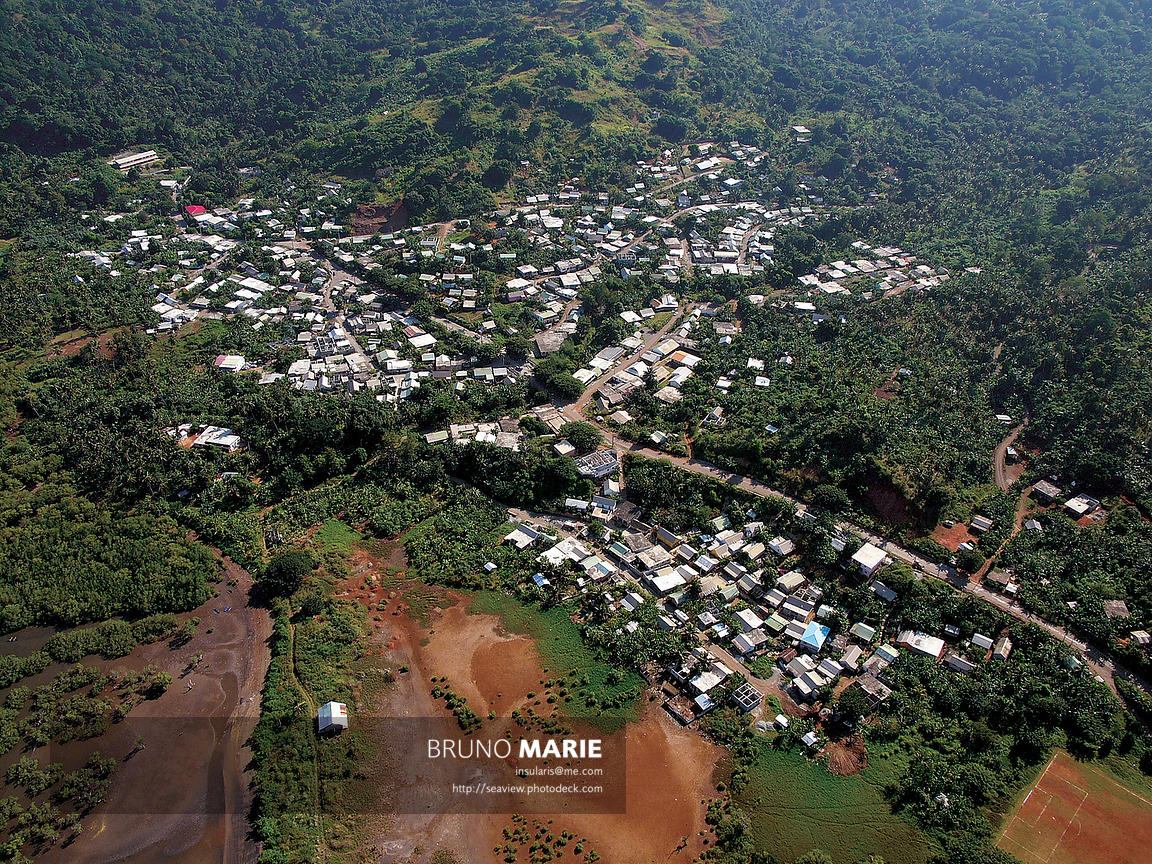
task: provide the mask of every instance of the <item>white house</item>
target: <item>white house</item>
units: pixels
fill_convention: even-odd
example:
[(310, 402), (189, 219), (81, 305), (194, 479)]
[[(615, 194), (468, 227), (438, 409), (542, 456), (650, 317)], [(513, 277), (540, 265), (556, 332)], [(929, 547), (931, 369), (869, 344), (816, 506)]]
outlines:
[(347, 704), (331, 701), (318, 708), (318, 724), (319, 732), (323, 733), (332, 730), (337, 731), (348, 728), (349, 722)]
[(861, 574), (866, 578), (873, 576), (886, 560), (884, 551), (870, 543), (865, 543), (852, 557), (852, 561), (859, 566)]

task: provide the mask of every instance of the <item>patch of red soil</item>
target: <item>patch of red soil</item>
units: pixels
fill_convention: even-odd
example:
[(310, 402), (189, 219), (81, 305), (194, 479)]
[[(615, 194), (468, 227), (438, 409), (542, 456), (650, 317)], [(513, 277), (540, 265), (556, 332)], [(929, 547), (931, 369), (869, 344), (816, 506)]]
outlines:
[(367, 235), (379, 232), (387, 233), (402, 229), (408, 225), (408, 215), (403, 200), (397, 200), (387, 204), (377, 205), (361, 205), (351, 219), (351, 227), (354, 234), (359, 235)]
[(884, 479), (874, 477), (869, 480), (867, 491), (867, 499), (872, 506), (883, 519), (892, 525), (907, 525), (916, 521), (910, 504), (900, 491), (890, 482)]
[(1152, 802), (1121, 785), (1097, 768), (1077, 762), (1065, 752), (1058, 751), (1035, 785), (1009, 819), (996, 845), (1028, 864), (1138, 864), (1147, 860), (1147, 851), (1152, 843)]
[(866, 748), (863, 740), (855, 736), (839, 741), (832, 741), (826, 747), (824, 752), (829, 756), (829, 769), (832, 773), (847, 777), (858, 774), (865, 768), (867, 761)]
[[(646, 706), (642, 719), (626, 728), (626, 812), (614, 814), (569, 812), (535, 815), (556, 833), (566, 830), (586, 839), (585, 846), (614, 864), (643, 864), (655, 860), (690, 861), (703, 850), (700, 832), (705, 830), (706, 799), (714, 796), (714, 773), (722, 751), (693, 731), (678, 727), (654, 702)], [(387, 664), (410, 671), (398, 675), (379, 704), (368, 708), (385, 717), (446, 717), (443, 701), (431, 698), (432, 678), (447, 676), (450, 687), (484, 717), (489, 709), (503, 715), (527, 702), (527, 692), (543, 693), (541, 681), (547, 678), (531, 639), (506, 633), (498, 616), (468, 614), (465, 597), (449, 608), (431, 610), (426, 626), (419, 623), (406, 612), (402, 593), (387, 599), (372, 646)], [(437, 850), (449, 849), (462, 864), (490, 864), (504, 828), (511, 825), (511, 814), (422, 813), (388, 816), (360, 850), (384, 862), (428, 861)], [(400, 765), (416, 757), (400, 753)]]
[(967, 524), (957, 523), (951, 528), (947, 528), (942, 525), (937, 526), (932, 532), (931, 537), (943, 546), (953, 552), (957, 551), (961, 543), (968, 542), (975, 543), (977, 538), (969, 532)]

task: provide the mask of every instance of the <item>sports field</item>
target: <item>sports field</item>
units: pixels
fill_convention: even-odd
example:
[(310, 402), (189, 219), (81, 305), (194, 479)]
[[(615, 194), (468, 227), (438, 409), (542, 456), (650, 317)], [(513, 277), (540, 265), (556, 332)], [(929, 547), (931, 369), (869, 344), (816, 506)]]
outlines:
[(1146, 864), (1152, 857), (1152, 801), (1126, 788), (1096, 767), (1076, 761), (1064, 751), (1058, 751), (1021, 803), (1009, 817), (997, 845), (1027, 864)]

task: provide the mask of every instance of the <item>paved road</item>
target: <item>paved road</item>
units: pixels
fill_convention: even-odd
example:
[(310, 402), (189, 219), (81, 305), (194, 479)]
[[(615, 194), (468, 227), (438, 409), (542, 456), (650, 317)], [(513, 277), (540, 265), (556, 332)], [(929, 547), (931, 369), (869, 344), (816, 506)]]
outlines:
[(629, 367), (636, 362), (646, 353), (662, 341), (670, 330), (695, 309), (696, 303), (689, 303), (679, 307), (676, 313), (657, 331), (648, 336), (641, 347), (617, 363), (611, 372), (602, 376), (585, 389), (579, 398), (574, 402), (561, 407), (561, 411), (569, 420), (584, 420), (583, 412), (585, 407), (604, 386), (620, 371)]

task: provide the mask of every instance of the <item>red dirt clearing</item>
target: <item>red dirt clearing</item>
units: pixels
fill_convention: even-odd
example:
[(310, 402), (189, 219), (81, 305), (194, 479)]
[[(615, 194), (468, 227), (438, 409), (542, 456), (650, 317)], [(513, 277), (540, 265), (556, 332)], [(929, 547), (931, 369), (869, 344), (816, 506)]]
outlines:
[[(466, 597), (442, 591), (441, 603), (432, 604), (423, 622), (411, 616), (407, 597), (423, 589), (415, 582), (370, 599), (385, 606), (373, 616), (376, 631), (370, 643), (392, 669), (408, 668), (368, 711), (382, 717), (446, 717), (443, 702), (430, 697), (431, 677), (447, 676), (451, 686), (483, 717), (491, 710), (504, 715), (528, 702), (527, 692), (541, 692), (541, 681), (549, 677), (531, 639), (505, 632), (498, 616), (469, 614)], [(715, 795), (713, 775), (722, 752), (695, 732), (678, 727), (654, 702), (627, 731), (627, 796), (625, 813), (591, 814), (568, 812), (536, 815), (530, 818), (548, 823), (551, 831), (571, 830), (611, 864), (644, 864), (655, 860), (687, 863), (704, 850), (702, 832), (707, 832), (705, 801)], [(359, 852), (383, 863), (428, 864), (439, 850), (449, 850), (461, 864), (490, 864), (498, 859), (491, 850), (502, 843), (502, 830), (511, 824), (511, 814), (447, 813), (387, 815), (367, 827)], [(403, 784), (419, 765), (416, 747), (402, 753), (397, 764), (376, 778), (382, 786)], [(379, 571), (380, 560), (364, 554), (356, 558), (363, 572)], [(361, 588), (349, 592), (359, 598)]]
[(930, 536), (943, 546), (953, 552), (957, 551), (961, 543), (968, 542), (975, 543), (977, 538), (969, 532), (967, 525), (961, 522), (957, 522), (952, 529), (947, 528), (942, 524), (936, 527)]
[(1077, 762), (1066, 753), (1059, 750), (1009, 820), (996, 845), (1028, 864), (1139, 864), (1148, 860), (1148, 851), (1152, 846), (1152, 802), (1126, 788), (1095, 767)]

